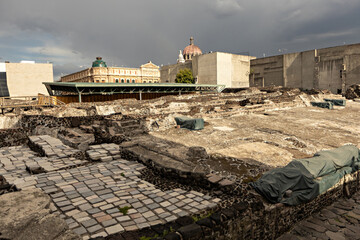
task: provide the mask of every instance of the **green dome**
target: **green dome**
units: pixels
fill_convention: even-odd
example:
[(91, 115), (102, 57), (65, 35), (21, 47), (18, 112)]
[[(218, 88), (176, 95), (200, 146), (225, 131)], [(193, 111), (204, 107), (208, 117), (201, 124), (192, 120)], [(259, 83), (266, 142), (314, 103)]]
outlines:
[(102, 57), (98, 57), (95, 59), (97, 60), (92, 63), (92, 67), (107, 67), (106, 62), (105, 63), (102, 59)]

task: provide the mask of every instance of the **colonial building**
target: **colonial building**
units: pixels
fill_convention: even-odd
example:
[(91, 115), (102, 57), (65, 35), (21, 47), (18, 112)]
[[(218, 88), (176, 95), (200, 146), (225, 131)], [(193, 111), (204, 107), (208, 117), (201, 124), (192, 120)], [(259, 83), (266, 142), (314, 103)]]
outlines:
[(12, 63), (10, 62), (0, 63), (0, 97), (6, 97), (33, 96), (37, 96), (38, 93), (45, 94), (48, 92), (42, 82), (53, 82), (53, 65), (50, 63), (36, 63), (33, 61), (22, 61), (19, 63)]
[(181, 50), (176, 64), (162, 66), (160, 70), (161, 74), (161, 82), (168, 82), (175, 83), (176, 75), (181, 69), (187, 68), (191, 69), (194, 77), (197, 84), (215, 84), (224, 85), (228, 88), (244, 88), (249, 87), (250, 60), (255, 58), (254, 57), (228, 53), (220, 52), (212, 52), (203, 54), (200, 48), (194, 44), (194, 40), (192, 36), (190, 39), (190, 44), (181, 51)]
[(92, 67), (84, 70), (61, 77), (60, 82), (77, 82), (110, 83), (156, 83), (160, 81), (160, 75), (159, 66), (155, 65), (151, 61), (147, 63), (140, 66), (140, 68), (114, 67), (107, 67), (107, 63), (103, 61), (101, 57), (97, 57), (95, 61), (93, 62)]

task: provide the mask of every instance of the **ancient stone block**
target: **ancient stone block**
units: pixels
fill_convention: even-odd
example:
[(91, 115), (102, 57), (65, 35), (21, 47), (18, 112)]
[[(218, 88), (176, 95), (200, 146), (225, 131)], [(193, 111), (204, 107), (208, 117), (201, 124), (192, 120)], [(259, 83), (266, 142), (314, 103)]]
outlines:
[(201, 238), (203, 234), (200, 226), (194, 223), (190, 225), (184, 226), (178, 229), (178, 232), (182, 235), (182, 239), (186, 240), (189, 239), (196, 239)]

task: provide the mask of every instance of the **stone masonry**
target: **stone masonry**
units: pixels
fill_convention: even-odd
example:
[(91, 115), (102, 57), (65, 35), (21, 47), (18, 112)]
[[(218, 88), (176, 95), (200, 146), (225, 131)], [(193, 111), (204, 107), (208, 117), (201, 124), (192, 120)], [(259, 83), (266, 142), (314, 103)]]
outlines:
[(360, 239), (360, 194), (358, 193), (349, 199), (341, 199), (337, 202), (323, 209), (319, 212), (314, 214), (308, 218), (296, 224), (290, 232), (283, 235), (277, 240), (285, 240), (316, 239), (331, 240), (335, 239), (339, 240), (354, 239), (352, 240)]
[[(54, 204), (52, 211), (59, 214), (66, 222), (70, 229), (85, 239), (101, 236), (102, 237), (126, 231), (133, 231), (143, 229), (148, 227), (173, 221), (181, 217), (192, 215), (207, 209), (215, 208), (220, 200), (196, 191), (185, 191), (181, 189), (174, 189), (166, 191), (162, 191), (152, 184), (139, 178), (140, 172), (145, 166), (137, 162), (121, 159), (118, 144), (104, 144), (91, 146), (87, 154), (93, 162), (71, 158), (72, 154), (77, 151), (61, 144), (54, 138), (47, 136), (30, 137), (31, 142), (41, 154), (45, 153), (45, 157), (41, 157), (35, 152), (24, 146), (0, 148), (1, 158), (2, 174), (8, 178), (10, 184), (15, 184), (20, 190), (37, 188), (49, 195)], [(28, 170), (36, 163), (45, 170), (37, 174)]]

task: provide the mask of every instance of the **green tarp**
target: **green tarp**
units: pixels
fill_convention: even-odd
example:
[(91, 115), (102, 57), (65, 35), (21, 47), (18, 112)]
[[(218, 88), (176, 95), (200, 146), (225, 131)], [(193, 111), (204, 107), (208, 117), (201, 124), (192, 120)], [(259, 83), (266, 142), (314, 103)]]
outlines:
[(335, 105), (331, 102), (311, 102), (311, 105), (315, 107), (326, 108), (331, 109), (329, 110), (333, 109), (333, 105)]
[[(283, 203), (289, 205), (297, 205), (311, 200), (323, 193), (340, 181), (340, 179), (345, 175), (360, 169), (359, 150), (356, 146), (348, 145), (333, 150), (323, 151), (315, 154), (312, 158), (296, 160), (291, 161), (288, 165), (282, 168), (274, 169), (264, 174), (258, 181), (250, 183), (251, 186), (271, 203)], [(285, 192), (291, 193), (286, 196)]]
[(332, 105), (339, 106), (346, 106), (346, 100), (342, 99), (324, 99), (325, 102), (330, 102), (334, 104)]
[(202, 130), (204, 127), (204, 120), (201, 118), (193, 119), (195, 118), (183, 117), (176, 117), (175, 120), (177, 124), (178, 125), (182, 128), (186, 128), (192, 130)]

